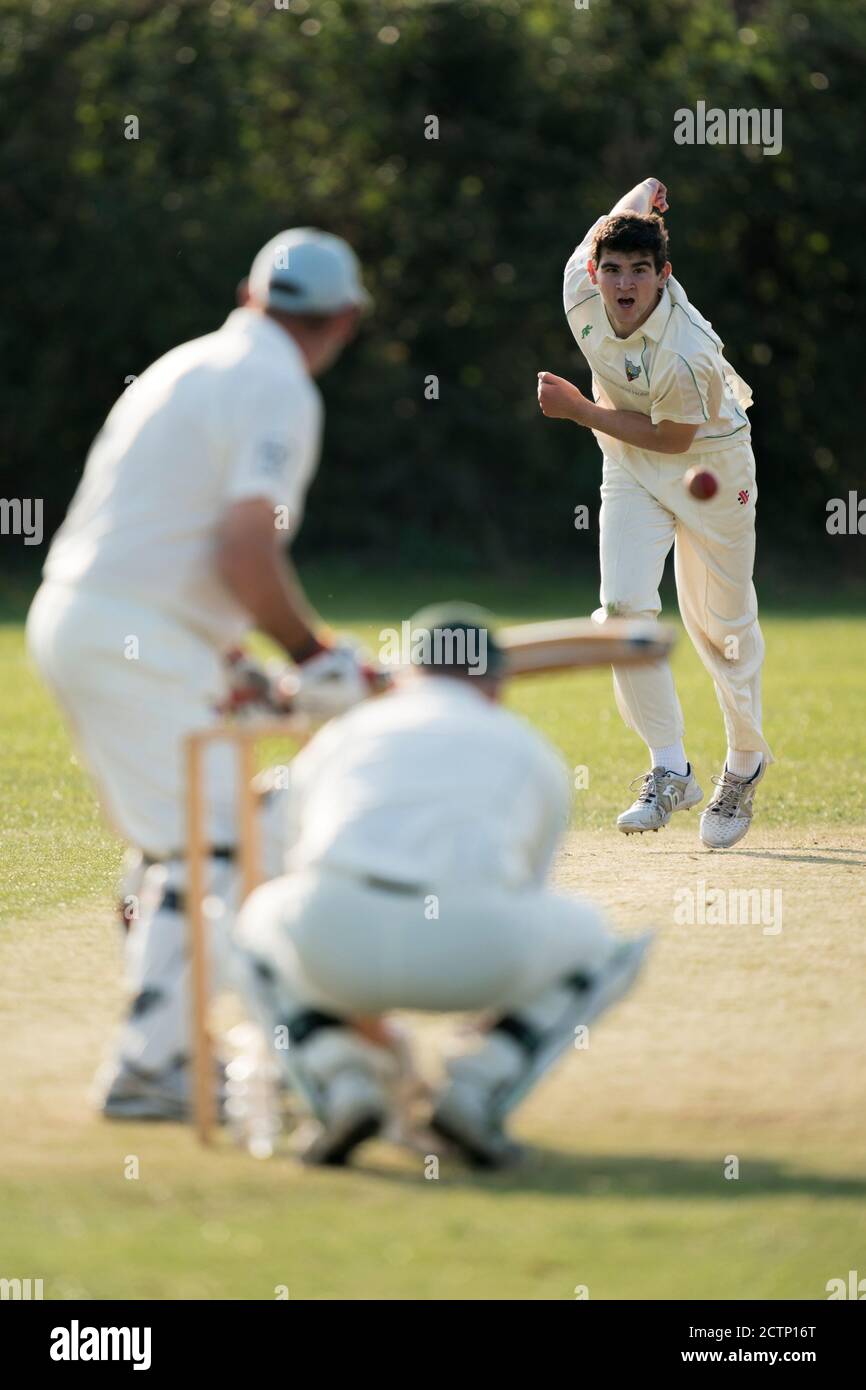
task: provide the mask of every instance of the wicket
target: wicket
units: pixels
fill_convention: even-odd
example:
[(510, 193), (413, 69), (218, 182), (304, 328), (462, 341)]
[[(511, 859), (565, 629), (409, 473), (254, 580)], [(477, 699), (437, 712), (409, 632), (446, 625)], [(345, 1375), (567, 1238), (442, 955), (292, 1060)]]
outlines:
[(206, 749), (218, 741), (234, 744), (237, 754), (237, 843), (241, 903), (261, 880), (261, 871), (256, 798), (252, 783), (255, 772), (255, 748), (259, 740), (270, 738), (291, 738), (302, 744), (308, 735), (308, 725), (296, 718), (287, 717), (255, 723), (222, 723), (189, 735), (186, 740), (187, 844), (188, 881), (186, 897), (191, 976), (193, 1057), (192, 1066), (194, 1124), (199, 1141), (206, 1145), (211, 1142), (214, 1120), (214, 1057), (208, 1022), (210, 995), (209, 947), (205, 908), (205, 865), (208, 855), (204, 777)]

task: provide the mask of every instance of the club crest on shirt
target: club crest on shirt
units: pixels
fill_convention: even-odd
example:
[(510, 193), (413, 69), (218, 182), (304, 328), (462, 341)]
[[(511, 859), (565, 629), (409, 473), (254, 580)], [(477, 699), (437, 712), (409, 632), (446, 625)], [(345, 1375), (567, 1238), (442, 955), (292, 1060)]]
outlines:
[(639, 377), (641, 370), (640, 365), (632, 362), (626, 354), (624, 359), (625, 367), (625, 372), (627, 381), (631, 382), (635, 380)]
[(588, 336), (592, 329), (592, 324), (588, 324), (583, 327), (581, 334), (581, 339), (584, 339)]

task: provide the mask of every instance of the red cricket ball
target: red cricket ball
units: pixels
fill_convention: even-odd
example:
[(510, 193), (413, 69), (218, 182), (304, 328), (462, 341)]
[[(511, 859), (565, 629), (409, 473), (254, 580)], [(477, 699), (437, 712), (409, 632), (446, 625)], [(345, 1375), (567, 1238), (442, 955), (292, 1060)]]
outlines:
[(683, 478), (683, 483), (691, 495), (698, 500), (707, 500), (713, 497), (718, 491), (719, 485), (717, 477), (710, 469), (696, 465), (687, 471)]

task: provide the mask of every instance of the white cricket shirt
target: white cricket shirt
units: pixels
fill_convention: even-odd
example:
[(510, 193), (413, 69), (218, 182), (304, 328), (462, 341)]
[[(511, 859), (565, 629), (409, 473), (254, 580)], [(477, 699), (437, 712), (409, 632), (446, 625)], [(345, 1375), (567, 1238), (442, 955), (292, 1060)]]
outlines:
[(317, 467), (322, 425), (322, 401), (297, 344), (275, 322), (251, 309), (237, 309), (218, 331), (181, 345), (155, 362), (118, 399), (90, 450), (83, 475), (66, 518), (53, 540), (43, 572), (47, 580), (132, 597), (168, 612), (220, 645), (238, 640), (251, 621), (218, 578), (214, 561), (215, 532), (227, 507), (239, 499), (261, 497), (273, 504), (278, 535), (291, 539), (300, 525), (306, 491)]
[(436, 890), (462, 881), (516, 889), (543, 883), (569, 813), (570, 789), (566, 768), (551, 746), (526, 722), (473, 690), (470, 681), (439, 676), (411, 679), (391, 693), (366, 701), (324, 726), (290, 764), (289, 869), (323, 866)]
[[(704, 454), (721, 450), (750, 437), (750, 427), (746, 411), (753, 401), (750, 389), (723, 357), (723, 344), (709, 322), (691, 305), (679, 283), (671, 275), (656, 307), (648, 319), (627, 338), (618, 338), (609, 321), (599, 289), (591, 282), (586, 267), (599, 219), (588, 232), (566, 265), (564, 280), (564, 306), (569, 326), (592, 371), (594, 400), (603, 407), (649, 414), (654, 424), (664, 420), (699, 426), (688, 454)], [(593, 430), (605, 455), (626, 462), (631, 446)]]

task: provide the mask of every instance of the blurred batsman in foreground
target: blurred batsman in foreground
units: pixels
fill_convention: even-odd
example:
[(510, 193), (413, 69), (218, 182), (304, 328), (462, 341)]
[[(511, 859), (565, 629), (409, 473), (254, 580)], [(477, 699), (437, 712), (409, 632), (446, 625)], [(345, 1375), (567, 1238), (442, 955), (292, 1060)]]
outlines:
[[(361, 312), (369, 302), (354, 254), (345, 241), (302, 227), (278, 235), (261, 250), (239, 292), (240, 305), (218, 331), (178, 347), (154, 363), (117, 401), (92, 447), (71, 510), (53, 542), (28, 620), (29, 651), (63, 710), (113, 826), (134, 849), (123, 893), (129, 921), (128, 966), (134, 1001), (101, 1097), (105, 1114), (115, 1118), (183, 1118), (188, 1106), (189, 1005), (183, 893), (185, 881), (184, 737), (210, 723), (229, 695), (224, 655), (252, 626), (269, 635), (298, 663), (296, 707), (323, 718), (365, 697), (372, 677), (350, 645), (330, 639), (306, 601), (284, 549), (302, 520), (305, 493), (318, 465), (323, 404), (312, 379), (328, 369), (355, 334)], [(229, 905), (236, 896), (236, 787), (232, 752), (224, 745), (213, 748), (207, 767), (206, 800), (211, 851), (207, 891)], [(219, 968), (221, 935), (214, 927), (215, 962)]]
[(481, 609), (453, 605), (420, 613), (412, 622), (412, 667), (391, 692), (366, 702), (324, 726), (293, 760), (289, 775), (288, 874), (263, 885), (248, 898), (237, 921), (238, 942), (249, 955), (252, 1002), (288, 1081), (305, 1094), (315, 1117), (304, 1157), (310, 1162), (341, 1164), (357, 1145), (388, 1124), (394, 1054), (350, 1028), (349, 1017), (399, 1010), (492, 1012), (490, 1027), (466, 1054), (449, 1062), (446, 1084), (434, 1102), (431, 1127), (476, 1166), (501, 1167), (517, 1155), (505, 1131), (506, 1116), (588, 1023), (627, 991), (640, 968), (650, 937), (619, 943), (591, 903), (553, 893), (545, 882), (571, 803), (568, 775), (557, 754), (534, 729), (501, 706), (503, 654)]

